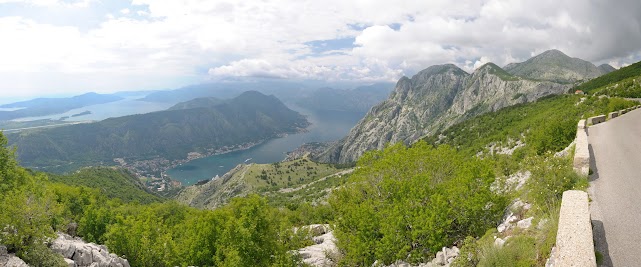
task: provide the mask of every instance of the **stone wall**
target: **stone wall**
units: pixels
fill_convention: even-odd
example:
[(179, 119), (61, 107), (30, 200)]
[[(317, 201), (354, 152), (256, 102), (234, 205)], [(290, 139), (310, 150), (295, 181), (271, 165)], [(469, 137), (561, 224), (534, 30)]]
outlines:
[(551, 261), (553, 266), (558, 267), (574, 266), (591, 267), (597, 267), (596, 262), (588, 200), (588, 196), (586, 192), (577, 190), (564, 191), (563, 195), (560, 213), (556, 244), (556, 250)]
[(589, 145), (587, 133), (585, 129), (586, 122), (585, 120), (581, 120), (578, 125), (577, 130), (575, 142), (575, 151), (573, 163), (574, 170), (579, 174), (587, 176), (589, 173), (590, 156), (589, 151)]
[(587, 121), (588, 125), (595, 125), (606, 121), (606, 116), (604, 115), (598, 115), (600, 116), (596, 116), (588, 118)]

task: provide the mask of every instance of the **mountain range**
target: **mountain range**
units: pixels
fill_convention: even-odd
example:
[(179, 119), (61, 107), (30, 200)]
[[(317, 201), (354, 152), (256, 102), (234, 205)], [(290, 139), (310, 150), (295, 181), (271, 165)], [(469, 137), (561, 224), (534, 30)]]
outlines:
[(258, 142), (285, 133), (296, 132), (309, 125), (305, 117), (287, 107), (274, 96), (269, 96), (253, 91), (248, 91), (230, 100), (198, 99), (179, 104), (165, 111), (107, 119), (99, 122), (44, 129), (31, 130), (7, 135), (10, 145), (17, 145), (17, 156), (20, 162), (26, 166), (43, 168), (61, 165), (73, 164), (77, 166), (95, 165), (101, 163), (113, 164), (113, 158), (147, 159), (160, 157), (171, 160), (186, 158), (189, 152), (202, 152), (223, 147)]
[(373, 106), (387, 99), (393, 88), (393, 84), (387, 83), (377, 83), (370, 85), (357, 87), (351, 90), (347, 89), (321, 88), (317, 89), (306, 95), (296, 100), (296, 104), (310, 109), (323, 111), (324, 110), (338, 111), (367, 112)]
[(193, 85), (173, 90), (154, 92), (140, 99), (142, 101), (152, 102), (171, 103), (205, 97), (226, 98), (234, 97), (245, 91), (251, 90), (260, 92), (264, 94), (272, 94), (284, 102), (314, 110), (321, 110), (367, 112), (371, 107), (386, 99), (393, 88), (393, 83), (378, 83), (367, 85), (361, 85), (347, 89), (338, 89), (335, 85), (319, 87), (315, 84), (293, 82), (289, 81), (262, 81), (260, 82), (223, 82)]
[(32, 100), (24, 101), (1, 105), (0, 108), (7, 109), (16, 109), (18, 110), (4, 111), (0, 111), (0, 121), (9, 120), (27, 117), (42, 116), (66, 112), (70, 110), (96, 104), (102, 104), (121, 100), (124, 98), (115, 94), (86, 93), (84, 94), (67, 98), (37, 98)]
[(565, 93), (578, 82), (591, 79), (613, 69), (610, 65), (597, 67), (590, 62), (568, 56), (557, 50), (550, 50), (520, 63), (508, 64), (504, 69), (492, 63), (485, 64), (470, 74), (451, 64), (432, 66), (418, 73), (411, 78), (403, 77), (399, 80), (389, 98), (371, 109), (365, 116), (349, 133), (346, 137), (335, 143), (326, 151), (316, 157), (319, 161), (326, 162), (348, 163), (356, 161), (365, 151), (384, 148), (388, 143), (402, 142), (409, 144), (429, 134), (433, 134), (467, 118), (520, 103), (531, 102), (546, 96)]

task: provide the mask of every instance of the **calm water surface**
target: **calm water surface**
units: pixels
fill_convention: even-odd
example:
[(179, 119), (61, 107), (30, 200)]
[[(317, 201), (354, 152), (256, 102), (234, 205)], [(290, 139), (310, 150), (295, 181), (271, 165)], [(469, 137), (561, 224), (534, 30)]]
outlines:
[[(136, 114), (141, 114), (163, 110), (164, 110), (174, 105), (173, 103), (161, 103), (140, 101), (136, 100), (143, 96), (133, 96), (121, 100), (108, 103), (92, 105), (76, 109), (71, 110), (67, 112), (59, 114), (45, 116), (21, 118), (14, 120), (17, 121), (30, 121), (44, 119), (58, 120), (62, 117), (70, 117), (63, 121), (71, 121), (102, 120), (113, 117), (118, 117)], [(70, 116), (84, 112), (85, 111), (89, 111), (93, 113), (91, 114), (74, 117)]]
[(289, 107), (305, 115), (312, 124), (306, 133), (292, 134), (282, 138), (276, 138), (246, 150), (239, 151), (207, 157), (190, 161), (175, 168), (168, 170), (167, 173), (172, 179), (182, 182), (183, 185), (191, 185), (201, 180), (214, 178), (217, 175), (221, 176), (237, 165), (245, 162), (252, 163), (271, 163), (281, 161), (285, 158), (287, 152), (294, 150), (304, 143), (311, 142), (323, 142), (337, 140), (345, 136), (349, 131), (364, 115), (364, 113), (356, 112), (322, 111), (312, 111), (304, 109), (300, 107), (291, 106)]

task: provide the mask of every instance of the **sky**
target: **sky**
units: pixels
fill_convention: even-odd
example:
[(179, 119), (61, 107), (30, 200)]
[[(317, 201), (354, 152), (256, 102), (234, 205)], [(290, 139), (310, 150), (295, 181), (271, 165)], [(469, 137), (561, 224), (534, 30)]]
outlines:
[(641, 0), (449, 0), (230, 0), (0, 0), (0, 98), (16, 98), (88, 92), (110, 92), (130, 90), (168, 89), (192, 84), (221, 81), (271, 79), (372, 82), (397, 80), (404, 75), (409, 76), (432, 65), (452, 63), (470, 72), (488, 61), (503, 66), (512, 62), (521, 62), (548, 49), (558, 49), (571, 56), (588, 60), (596, 64), (607, 63), (619, 67), (641, 60)]

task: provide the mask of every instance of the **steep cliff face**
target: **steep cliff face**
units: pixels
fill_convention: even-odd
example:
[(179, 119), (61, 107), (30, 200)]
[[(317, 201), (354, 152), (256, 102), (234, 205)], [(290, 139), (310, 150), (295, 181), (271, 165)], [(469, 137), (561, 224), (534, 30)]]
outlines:
[(339, 141), (318, 157), (319, 161), (344, 163), (356, 161), (366, 150), (381, 149), (388, 143), (402, 142), (409, 144), (424, 136), (448, 127), (469, 117), (516, 104), (533, 101), (544, 96), (567, 92), (571, 85), (539, 80), (532, 80), (512, 75), (494, 64), (490, 63), (481, 67), (470, 75), (453, 65), (434, 66), (418, 73), (410, 79), (404, 77), (400, 79), (389, 99), (371, 109), (365, 117), (350, 132), (345, 138)]
[(551, 81), (561, 83), (572, 83), (583, 80), (588, 80), (604, 74), (605, 69), (600, 69), (590, 62), (577, 58), (572, 58), (558, 50), (548, 50), (524, 62), (507, 64), (504, 68), (507, 72), (513, 75), (531, 79)]
[(451, 107), (438, 121), (437, 127), (440, 129), (450, 126), (468, 117), (500, 109), (509, 106), (522, 103), (534, 101), (542, 97), (553, 94), (561, 94), (567, 91), (571, 86), (547, 81), (538, 81), (526, 79), (511, 75), (492, 63), (488, 63), (478, 69), (465, 80), (464, 89), (456, 96)]
[(469, 74), (453, 65), (439, 65), (430, 67), (414, 75), (411, 79), (404, 77), (399, 80), (389, 99), (372, 108), (366, 115), (350, 132), (347, 137), (338, 142), (321, 155), (321, 161), (342, 163), (353, 161), (367, 150), (382, 149), (387, 143), (408, 142), (415, 140), (426, 133), (433, 122), (445, 111), (450, 108), (455, 97), (463, 87), (464, 80)]

